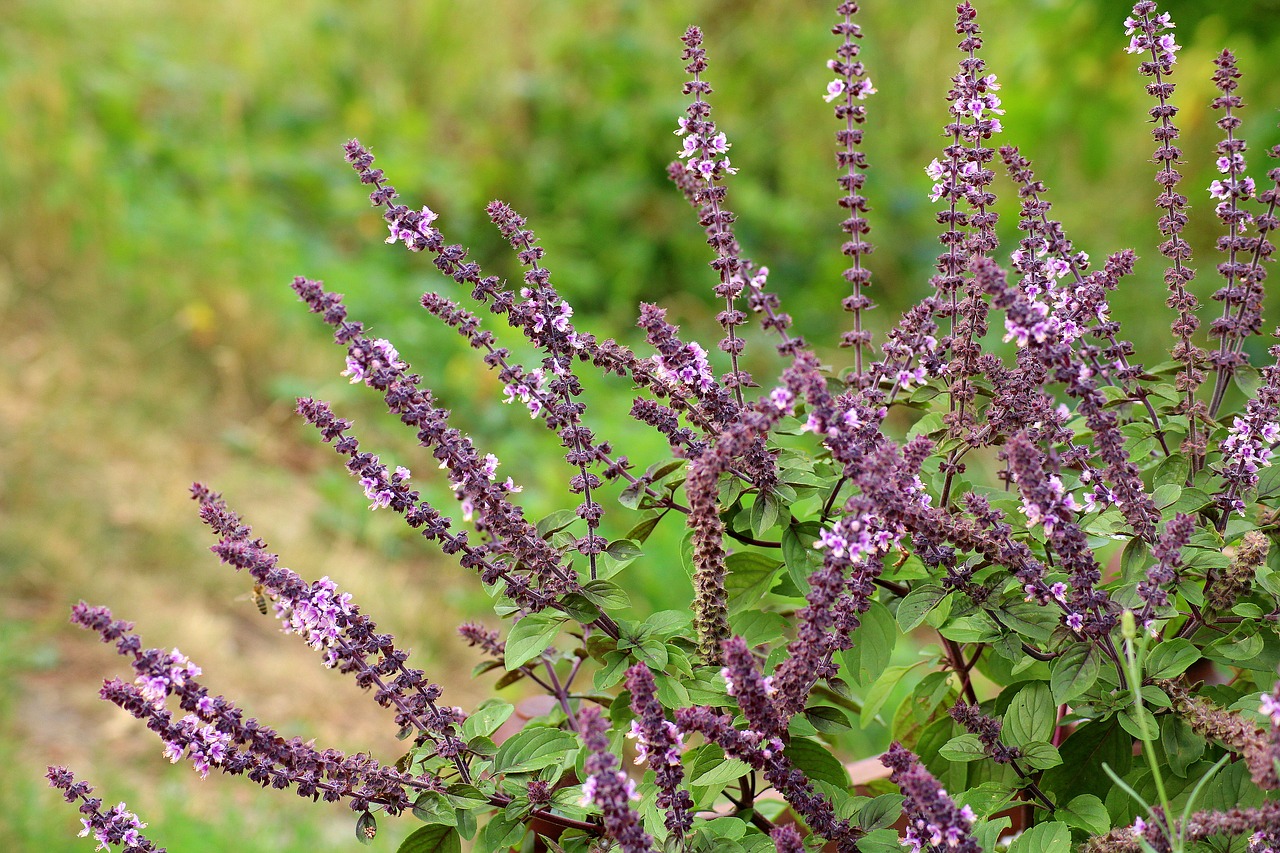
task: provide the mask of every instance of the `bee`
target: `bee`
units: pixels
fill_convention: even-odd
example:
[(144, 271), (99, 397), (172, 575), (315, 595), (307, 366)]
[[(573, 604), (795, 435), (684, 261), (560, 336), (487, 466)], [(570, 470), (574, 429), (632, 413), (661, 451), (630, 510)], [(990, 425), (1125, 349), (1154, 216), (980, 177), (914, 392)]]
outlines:
[(261, 584), (255, 583), (253, 590), (252, 599), (258, 611), (265, 616), (269, 614), (269, 597), (265, 590), (265, 587)]
[(251, 593), (247, 593), (236, 597), (236, 601), (243, 601), (247, 600), (252, 601), (256, 609), (263, 615), (270, 615), (270, 607), (275, 597), (261, 583), (254, 583)]

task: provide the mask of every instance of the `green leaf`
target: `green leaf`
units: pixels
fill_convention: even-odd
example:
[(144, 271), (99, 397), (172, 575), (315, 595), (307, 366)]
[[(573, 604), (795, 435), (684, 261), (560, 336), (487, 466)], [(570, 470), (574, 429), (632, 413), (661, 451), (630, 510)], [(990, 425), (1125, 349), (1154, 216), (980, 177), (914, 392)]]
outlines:
[(1051, 667), (1050, 688), (1054, 701), (1060, 704), (1064, 704), (1088, 691), (1094, 684), (1100, 672), (1100, 654), (1095, 645), (1079, 643), (1071, 646), (1052, 662)]
[(1020, 690), (1014, 698), (1005, 714), (1003, 731), (1004, 739), (1009, 745), (1022, 746), (1038, 741), (1050, 741), (1056, 724), (1056, 708), (1049, 686), (1042, 682), (1033, 682)]
[(1161, 719), (1161, 744), (1164, 754), (1165, 761), (1174, 775), (1180, 778), (1186, 778), (1188, 768), (1202, 757), (1207, 745), (1205, 738), (1195, 732), (1187, 722), (1175, 714), (1168, 714)]
[(651, 631), (654, 636), (666, 638), (678, 633), (691, 623), (692, 615), (689, 611), (681, 610), (667, 610), (653, 613), (642, 624)]
[(1258, 475), (1259, 478), (1257, 486), (1259, 499), (1263, 499), (1273, 497), (1280, 493), (1280, 466), (1273, 466), (1265, 467)]
[(968, 805), (978, 817), (985, 817), (1003, 808), (1014, 795), (1014, 790), (1009, 784), (989, 781), (977, 785), (964, 791), (956, 793), (953, 798), (958, 806)]
[(1020, 747), (1026, 762), (1029, 767), (1035, 770), (1045, 770), (1059, 765), (1063, 762), (1058, 750), (1050, 743), (1042, 741), (1036, 741), (1024, 745)]
[(1059, 820), (1040, 824), (1022, 833), (1009, 848), (1009, 853), (1071, 853), (1071, 835), (1067, 825)]
[(898, 633), (895, 620), (884, 605), (876, 601), (872, 601), (867, 611), (861, 617), (861, 625), (849, 635), (853, 646), (842, 653), (851, 678), (856, 677), (859, 682), (865, 682), (880, 674), (890, 661)]
[(584, 584), (582, 588), (582, 594), (591, 602), (606, 612), (611, 612), (630, 607), (630, 601), (628, 595), (621, 587), (609, 580), (597, 579)]
[(514, 706), (510, 704), (496, 700), (488, 700), (466, 719), (462, 725), (462, 732), (464, 739), (469, 740), (476, 737), (486, 737), (492, 735), (510, 716), (514, 710)]
[(903, 795), (895, 793), (890, 793), (875, 797), (863, 805), (858, 814), (857, 822), (860, 827), (868, 832), (887, 827), (893, 824), (902, 812)]
[(758, 494), (751, 508), (750, 515), (750, 529), (756, 538), (760, 538), (768, 531), (776, 525), (781, 517), (779, 500), (774, 494)]
[(514, 670), (542, 654), (550, 645), (566, 620), (564, 616), (553, 614), (547, 610), (524, 617), (513, 625), (506, 642), (504, 661), (505, 668), (509, 671)]
[(753, 552), (743, 552), (730, 553), (725, 562), (727, 573), (725, 581), (725, 587), (731, 612), (755, 606), (768, 591), (782, 566), (781, 562)]
[(969, 733), (965, 733), (952, 738), (940, 748), (939, 754), (950, 761), (961, 762), (968, 762), (982, 759), (986, 757), (986, 753), (977, 735)]
[(707, 744), (685, 755), (684, 761), (688, 771), (688, 785), (692, 787), (714, 787), (718, 790), (728, 784), (733, 783), (752, 772), (750, 766), (743, 761), (726, 758), (721, 748), (713, 744)]
[(645, 542), (655, 529), (662, 519), (663, 514), (659, 512), (653, 512), (634, 525), (625, 535), (625, 539), (637, 543), (641, 543)]
[(843, 789), (849, 785), (849, 776), (844, 766), (832, 753), (830, 748), (814, 740), (806, 738), (793, 738), (791, 742), (784, 750), (784, 755), (789, 759), (811, 779), (829, 782)]
[(497, 851), (505, 851), (518, 844), (525, 834), (526, 828), (522, 820), (500, 812), (492, 817), (482, 832), (478, 841), (486, 850)]
[(1139, 537), (1135, 537), (1129, 541), (1121, 555), (1121, 576), (1127, 579), (1132, 579), (1142, 574), (1151, 552), (1145, 541)]
[(804, 716), (814, 728), (818, 732), (825, 734), (835, 734), (851, 728), (851, 722), (846, 711), (842, 709), (830, 706), (818, 705), (820, 706), (811, 706), (804, 711)]
[(557, 765), (571, 758), (570, 753), (576, 753), (579, 741), (573, 734), (545, 726), (534, 726), (521, 731), (503, 743), (493, 760), (493, 771), (501, 773), (527, 773)]
[(775, 612), (756, 609), (748, 609), (735, 614), (730, 620), (731, 632), (740, 637), (752, 648), (784, 637), (788, 622), (786, 618)]
[(1171, 679), (1184, 672), (1201, 657), (1200, 651), (1186, 639), (1176, 638), (1158, 643), (1148, 656), (1145, 669), (1147, 677), (1153, 679)]
[(598, 690), (604, 690), (614, 685), (624, 677), (626, 669), (630, 666), (630, 657), (626, 652), (615, 650), (607, 652), (604, 656), (602, 669), (598, 670), (593, 678), (593, 685)]
[(1181, 485), (1171, 483), (1158, 486), (1152, 494), (1152, 499), (1157, 508), (1163, 509), (1175, 503), (1181, 497), (1182, 489)]
[(925, 585), (916, 587), (901, 602), (897, 611), (897, 618), (898, 624), (903, 633), (908, 633), (920, 625), (929, 613), (949, 593), (940, 586), (936, 585)]
[(812, 547), (821, 532), (821, 526), (812, 522), (790, 525), (783, 533), (781, 542), (783, 559), (789, 574), (796, 586), (803, 591), (809, 590), (808, 578), (816, 568), (822, 564), (822, 553)]
[(931, 662), (927, 660), (922, 660), (910, 665), (887, 667), (871, 686), (867, 693), (860, 716), (860, 725), (864, 729), (874, 721), (878, 713), (888, 699), (893, 690), (900, 682), (905, 674), (914, 668)]
[(360, 814), (357, 820), (355, 828), (355, 836), (359, 843), (366, 845), (371, 844), (377, 832), (376, 820), (371, 812), (365, 811)]
[(1121, 774), (1127, 773), (1133, 761), (1133, 741), (1114, 719), (1106, 721), (1082, 724), (1058, 746), (1064, 764), (1044, 772), (1040, 787), (1056, 795), (1055, 801), (1069, 800), (1080, 794), (1097, 792), (1099, 784), (1099, 767), (1104, 762)]
[(1184, 488), (1179, 498), (1171, 508), (1174, 513), (1193, 514), (1213, 503), (1213, 496), (1198, 488)]
[(1004, 835), (1013, 823), (1009, 817), (1000, 817), (982, 823), (974, 828), (973, 835), (981, 850), (986, 851), (996, 850), (996, 840)]
[(439, 825), (422, 826), (416, 830), (403, 840), (396, 853), (461, 853), (461, 840), (457, 831), (454, 827)]
[(1060, 806), (1054, 813), (1054, 817), (1070, 826), (1078, 828), (1091, 835), (1103, 835), (1111, 828), (1110, 818), (1103, 803), (1097, 796), (1090, 794), (1083, 794), (1075, 797), (1064, 806)]
[(574, 510), (560, 510), (554, 512), (538, 521), (536, 529), (539, 538), (547, 539), (550, 535), (566, 528), (579, 519)]
[(1264, 649), (1264, 642), (1262, 636), (1257, 633), (1251, 633), (1248, 628), (1241, 628), (1222, 640), (1216, 641), (1205, 649), (1205, 656), (1232, 666), (1244, 666), (1246, 662), (1255, 657)]
[(1155, 741), (1159, 735), (1158, 725), (1154, 716), (1145, 706), (1128, 707), (1117, 714), (1117, 719), (1126, 732), (1136, 739), (1144, 741)]
[(458, 812), (446, 799), (441, 793), (429, 792), (420, 796), (413, 802), (412, 811), (415, 817), (426, 824), (452, 827), (456, 826)]
[(629, 537), (611, 542), (607, 546), (605, 552), (610, 558), (621, 566), (626, 564), (643, 555), (643, 550)]

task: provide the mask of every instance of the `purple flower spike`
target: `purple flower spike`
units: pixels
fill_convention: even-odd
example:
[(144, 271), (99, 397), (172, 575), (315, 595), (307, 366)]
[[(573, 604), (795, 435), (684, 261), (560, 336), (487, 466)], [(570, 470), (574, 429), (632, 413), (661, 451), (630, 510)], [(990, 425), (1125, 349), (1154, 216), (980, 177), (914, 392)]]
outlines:
[(88, 796), (94, 791), (87, 782), (77, 781), (73, 773), (65, 767), (49, 766), (46, 774), (51, 786), (62, 791), (64, 799), (69, 803), (81, 802), (79, 809), (83, 828), (79, 834), (83, 837), (91, 835), (98, 844), (97, 850), (105, 850), (118, 844), (124, 853), (165, 853), (165, 848), (157, 846), (142, 835), (140, 830), (148, 826), (122, 802), (102, 812), (102, 799)]
[(779, 825), (774, 828), (771, 834), (777, 853), (804, 853), (803, 841), (799, 833), (793, 825)]
[(685, 775), (680, 757), (684, 739), (674, 724), (665, 718), (662, 706), (658, 700), (652, 674), (644, 663), (638, 663), (627, 671), (626, 685), (632, 695), (631, 706), (638, 719), (632, 721), (630, 736), (637, 740), (637, 764), (644, 760), (655, 774), (658, 787), (657, 805), (666, 812), (665, 824), (675, 838), (682, 838), (692, 826), (693, 801), (689, 793), (679, 788)]
[(645, 832), (640, 817), (629, 803), (639, 798), (633, 781), (619, 768), (620, 760), (609, 750), (608, 725), (596, 706), (586, 706), (579, 713), (578, 726), (583, 742), (590, 754), (585, 761), (584, 767), (587, 777), (583, 785), (583, 804), (593, 804), (601, 809), (607, 834), (616, 841), (623, 853), (654, 853), (653, 838)]
[(908, 822), (904, 844), (909, 845), (913, 852), (944, 850), (959, 853), (981, 853), (981, 849), (970, 833), (975, 816), (969, 807), (958, 808), (938, 782), (920, 762), (918, 757), (895, 741), (881, 758), (881, 762), (891, 770), (891, 781), (898, 785), (906, 799), (903, 806)]

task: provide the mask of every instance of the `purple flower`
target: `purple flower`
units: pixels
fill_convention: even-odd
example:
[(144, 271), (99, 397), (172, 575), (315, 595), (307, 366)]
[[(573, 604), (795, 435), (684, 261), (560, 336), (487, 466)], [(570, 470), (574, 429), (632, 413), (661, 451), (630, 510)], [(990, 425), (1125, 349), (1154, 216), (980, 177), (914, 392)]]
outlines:
[(65, 767), (49, 766), (46, 773), (50, 786), (63, 792), (64, 799), (69, 803), (81, 802), (79, 810), (82, 815), (81, 822), (83, 828), (79, 834), (82, 837), (91, 835), (98, 844), (96, 850), (105, 850), (114, 845), (120, 845), (125, 853), (164, 853), (165, 848), (158, 847), (142, 835), (140, 830), (148, 826), (122, 802), (103, 812), (101, 799), (89, 796), (94, 789), (86, 782), (77, 781), (73, 773)]
[(609, 749), (608, 724), (601, 716), (598, 707), (587, 705), (578, 714), (578, 729), (588, 753), (584, 766), (587, 777), (583, 784), (583, 803), (598, 806), (603, 814), (605, 831), (616, 842), (624, 853), (650, 853), (654, 850), (652, 837), (645, 832), (640, 818), (630, 804), (632, 800), (638, 799), (633, 782), (619, 767), (620, 761)]
[(689, 793), (680, 787), (685, 775), (680, 758), (684, 740), (676, 726), (665, 718), (663, 708), (657, 697), (653, 677), (646, 664), (638, 663), (627, 671), (626, 685), (631, 694), (631, 709), (638, 716), (632, 721), (629, 736), (637, 741), (636, 763), (646, 762), (649, 768), (654, 771), (658, 787), (657, 806), (665, 811), (665, 825), (677, 839), (682, 837), (691, 829), (694, 803)]
[(891, 781), (898, 785), (906, 799), (903, 806), (907, 821), (906, 837), (903, 843), (911, 847), (914, 853), (936, 849), (968, 853), (980, 853), (980, 848), (969, 832), (976, 816), (969, 807), (958, 808), (938, 782), (920, 762), (918, 757), (895, 741), (881, 758), (881, 762), (891, 770)]

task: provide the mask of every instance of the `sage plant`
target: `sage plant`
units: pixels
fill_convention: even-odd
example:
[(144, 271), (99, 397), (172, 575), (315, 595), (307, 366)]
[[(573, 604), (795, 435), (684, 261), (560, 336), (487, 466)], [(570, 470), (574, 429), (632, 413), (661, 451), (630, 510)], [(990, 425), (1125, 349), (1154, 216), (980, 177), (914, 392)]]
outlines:
[[(1158, 262), (1143, 247), (1101, 246), (1097, 262), (1072, 242), (1027, 151), (1002, 143), (1010, 82), (986, 62), (979, 9), (968, 0), (955, 7), (956, 70), (934, 110), (945, 140), (920, 176), (918, 192), (935, 204), (941, 250), (917, 306), (876, 323), (869, 190), (876, 174), (861, 145), (875, 126), (875, 84), (862, 58), (858, 3), (836, 6), (831, 81), (810, 99), (833, 110), (848, 319), (838, 359), (803, 339), (736, 229), (730, 148), (753, 143), (713, 120), (715, 67), (697, 26), (681, 37), (687, 108), (673, 119), (680, 142), (668, 172), (705, 234), (721, 340), (691, 341), (658, 304), (639, 305), (637, 348), (594, 335), (555, 288), (550, 259), (524, 216), (500, 200), (485, 209), (521, 269), (517, 284), (480, 267), (425, 199), (403, 199), (365, 144), (351, 139), (343, 150), (397, 250), (419, 254), (471, 296), (467, 305), (430, 291), (419, 302), (496, 372), (504, 400), (560, 439), (569, 509), (543, 519), (526, 517), (516, 470), (467, 435), (425, 377), (321, 283), (298, 276), (292, 290), (331, 330), (346, 377), (375, 391), (425, 451), (417, 472), (383, 463), (328, 401), (299, 398), (296, 411), (338, 455), (374, 511), (391, 511), (492, 594), (495, 618), (460, 626), (496, 696), (464, 710), (334, 581), (289, 570), (218, 493), (199, 483), (191, 489), (220, 560), (269, 595), (278, 621), (390, 710), (408, 749), (388, 762), (315, 747), (253, 719), (200, 684), (201, 669), (175, 649), (145, 648), (130, 623), (82, 602), (71, 616), (127, 659), (136, 676), (107, 681), (101, 695), (153, 729), (167, 758), (353, 809), (358, 839), (373, 839), (379, 815), (423, 822), (401, 849), (601, 851), (997, 851), (1182, 851), (1213, 839), (1271, 851), (1280, 839), (1280, 810), (1266, 792), (1280, 788), (1280, 581), (1273, 543), (1280, 525), (1280, 480), (1270, 462), (1280, 436), (1280, 344), (1261, 340), (1263, 295), (1280, 199), (1280, 166), (1259, 177), (1241, 135), (1240, 66), (1226, 49), (1206, 68), (1183, 67), (1175, 21), (1147, 0), (1116, 24), (1116, 51), (1134, 55), (1133, 82), (1151, 96)], [(689, 611), (627, 610), (628, 581), (661, 558), (653, 531), (672, 528), (687, 541)], [(580, 377), (591, 370), (632, 386), (631, 418), (662, 436), (669, 452), (651, 460), (620, 455)], [(48, 772), (101, 846), (155, 851), (124, 804), (107, 811), (67, 769)], [(1212, 83), (1220, 140), (1211, 152), (1179, 148), (1177, 79), (1188, 74)], [(1139, 355), (1110, 311), (1112, 293), (1168, 304), (1172, 351)], [(1218, 228), (1218, 290), (1200, 283), (1189, 230)], [(854, 783), (847, 765), (869, 755), (853, 726), (876, 726), (883, 774)], [(775, 349), (777, 384), (761, 387), (744, 367), (748, 341)], [(512, 730), (513, 685), (550, 696), (549, 711)], [(1212, 156), (1220, 176), (1208, 187), (1183, 186), (1178, 163)], [(1018, 200), (1017, 245), (1000, 245), (996, 207), (1001, 194)], [(457, 511), (424, 498), (422, 484), (434, 476), (454, 498)], [(1201, 294), (1223, 304), (1202, 334)]]

